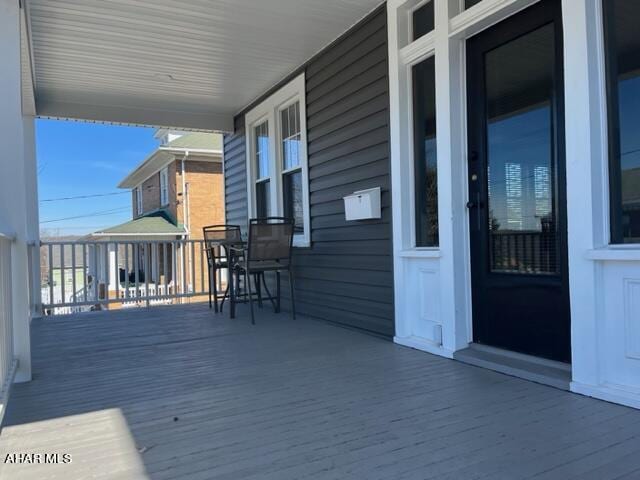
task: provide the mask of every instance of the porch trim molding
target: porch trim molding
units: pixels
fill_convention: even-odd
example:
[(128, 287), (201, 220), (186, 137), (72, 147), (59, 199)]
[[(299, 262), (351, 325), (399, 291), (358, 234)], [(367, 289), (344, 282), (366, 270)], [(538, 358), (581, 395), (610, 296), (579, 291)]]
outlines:
[(41, 100), (37, 105), (37, 113), (39, 117), (58, 119), (68, 119), (120, 124), (124, 125), (151, 126), (170, 128), (178, 128), (197, 131), (233, 132), (233, 115), (229, 113), (203, 112), (186, 112), (167, 110), (148, 109), (118, 105), (97, 105), (48, 101)]
[(634, 389), (624, 386), (615, 384), (607, 383), (596, 385), (587, 384), (573, 381), (570, 385), (570, 391), (591, 397), (610, 402), (621, 404), (633, 408), (640, 409), (640, 389)]
[(453, 360), (455, 351), (444, 347), (434, 342), (424, 338), (411, 335), (413, 336), (404, 337), (394, 336), (393, 340), (396, 344), (415, 349), (448, 358)]

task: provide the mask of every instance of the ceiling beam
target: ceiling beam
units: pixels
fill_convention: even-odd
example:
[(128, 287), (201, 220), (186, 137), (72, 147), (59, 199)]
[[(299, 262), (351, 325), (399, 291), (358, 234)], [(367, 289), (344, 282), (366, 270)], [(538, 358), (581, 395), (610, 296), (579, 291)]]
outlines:
[(225, 133), (233, 131), (233, 114), (207, 113), (200, 113), (155, 109), (148, 109), (125, 106), (111, 105), (95, 105), (38, 100), (36, 106), (37, 116), (47, 118), (68, 119), (104, 123), (172, 128), (199, 131), (212, 131)]

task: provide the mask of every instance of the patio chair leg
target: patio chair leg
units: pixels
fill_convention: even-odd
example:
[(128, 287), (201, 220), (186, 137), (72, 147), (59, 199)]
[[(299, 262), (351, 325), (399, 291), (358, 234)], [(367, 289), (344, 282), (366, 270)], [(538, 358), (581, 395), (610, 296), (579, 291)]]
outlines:
[(230, 313), (230, 318), (235, 318), (235, 294), (234, 273), (233, 269), (229, 269), (229, 274), (230, 278), (228, 280), (229, 291)]
[(292, 317), (295, 321), (296, 317), (295, 305), (294, 290), (293, 275), (291, 270), (290, 267), (288, 271), (289, 279), (290, 290), (291, 302), (291, 309)]
[(250, 279), (250, 275), (248, 271), (248, 266), (245, 270), (245, 276), (246, 292), (248, 296), (250, 306), (251, 316), (251, 321), (252, 325), (255, 325), (255, 319), (253, 303), (251, 290)]
[(254, 283), (256, 287), (256, 291), (258, 298), (258, 304), (259, 308), (262, 308), (263, 306), (261, 290), (260, 277), (264, 274), (260, 273), (256, 273), (255, 275), (254, 273)]
[(276, 313), (280, 313), (281, 307), (281, 276), (280, 271), (276, 271), (276, 282), (277, 286), (276, 303), (276, 307), (275, 309)]
[(215, 311), (217, 314), (218, 310), (218, 306), (217, 287), (217, 269), (215, 265), (213, 267), (213, 286), (211, 283), (211, 277), (210, 280), (209, 286), (210, 296), (210, 302), (211, 300), (211, 291), (213, 288), (214, 303), (215, 307)]
[(227, 297), (229, 297), (230, 285), (228, 281), (227, 284), (227, 285), (220, 304), (220, 313), (224, 312), (223, 311), (224, 303)]
[(266, 283), (265, 276), (265, 272), (261, 273), (262, 282), (262, 286), (263, 286), (267, 296), (266, 298), (268, 298), (275, 311), (277, 311), (277, 305), (272, 294), (271, 293)]
[(210, 310), (212, 307), (212, 300), (211, 281), (211, 265), (208, 265), (208, 282), (209, 288), (208, 292), (209, 308)]

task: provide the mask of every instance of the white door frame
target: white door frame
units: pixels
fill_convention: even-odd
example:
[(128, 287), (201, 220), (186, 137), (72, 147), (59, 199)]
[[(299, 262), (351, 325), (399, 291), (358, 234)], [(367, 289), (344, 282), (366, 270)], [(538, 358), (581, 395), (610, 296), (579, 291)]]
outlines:
[[(396, 343), (448, 357), (468, 346), (472, 339), (470, 244), (466, 203), (468, 195), (466, 111), (465, 40), (483, 30), (534, 4), (539, 0), (484, 0), (467, 10), (462, 10), (462, 0), (434, 0), (435, 30), (414, 41), (410, 41), (411, 11), (427, 2), (423, 0), (388, 0), (387, 5), (389, 65), (391, 164)], [(609, 245), (607, 120), (601, 0), (562, 0), (563, 21), (565, 97), (565, 137), (566, 141), (569, 277), (572, 323), (572, 391), (582, 393), (640, 408), (640, 244), (622, 247)], [(435, 54), (439, 248), (416, 248), (415, 243), (411, 66)]]

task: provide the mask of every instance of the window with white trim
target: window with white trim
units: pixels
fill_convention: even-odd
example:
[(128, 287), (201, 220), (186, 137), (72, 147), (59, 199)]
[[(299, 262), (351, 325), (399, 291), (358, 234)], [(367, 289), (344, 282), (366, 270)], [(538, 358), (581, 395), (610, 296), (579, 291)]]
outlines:
[(169, 203), (168, 186), (168, 168), (166, 167), (160, 171), (160, 202), (161, 206), (165, 206)]
[(304, 74), (301, 74), (245, 115), (245, 124), (247, 135), (247, 185), (250, 217), (281, 216), (292, 218), (295, 223), (294, 246), (308, 246), (310, 242), (310, 232), (308, 174), (306, 139), (305, 85)]
[(135, 190), (136, 194), (136, 212), (138, 216), (142, 215), (143, 211), (143, 207), (142, 186), (140, 185), (138, 186), (137, 186)]

